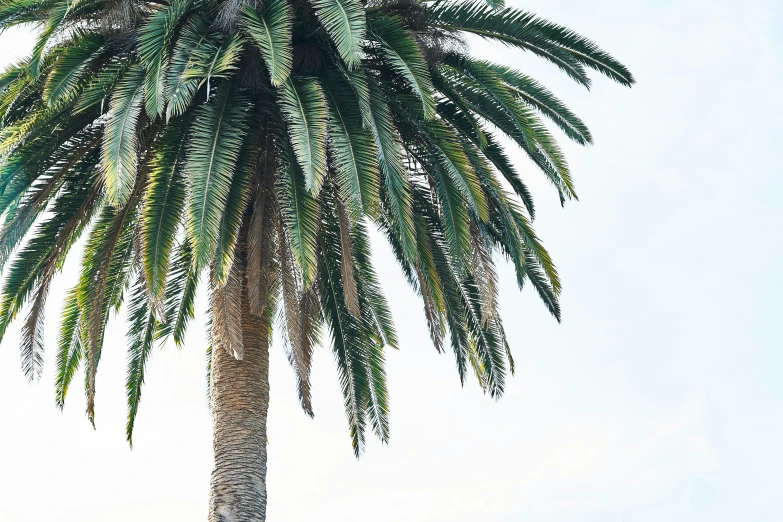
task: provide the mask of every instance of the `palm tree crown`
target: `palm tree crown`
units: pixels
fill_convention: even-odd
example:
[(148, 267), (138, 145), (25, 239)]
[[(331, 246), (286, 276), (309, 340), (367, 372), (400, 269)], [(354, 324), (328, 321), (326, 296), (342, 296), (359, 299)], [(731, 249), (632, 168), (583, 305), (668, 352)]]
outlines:
[(250, 313), (282, 328), (303, 409), (312, 415), (309, 380), (312, 349), (324, 337), (331, 338), (355, 452), (360, 453), (368, 425), (384, 441), (389, 431), (383, 348), (397, 345), (395, 330), (371, 259), (368, 226), (378, 227), (388, 241), (408, 281), (421, 297), (431, 340), (439, 352), (451, 346), (462, 382), (471, 370), (488, 395), (499, 397), (513, 363), (496, 302), (495, 252), (512, 262), (520, 289), (527, 280), (558, 320), (560, 281), (552, 261), (531, 226), (535, 211), (529, 190), (500, 144), (502, 135), (513, 140), (552, 183), (563, 201), (576, 197), (567, 161), (541, 118), (547, 118), (579, 145), (592, 142), (585, 124), (545, 87), (517, 70), (469, 56), (465, 38), (469, 33), (528, 51), (555, 64), (575, 81), (589, 88), (588, 68), (626, 86), (634, 81), (628, 69), (590, 41), (568, 29), (492, 0), (0, 0), (0, 29), (34, 23), (40, 32), (31, 56), (1, 73), (0, 85), (0, 264), (9, 264), (0, 303), (0, 336), (29, 301), (21, 342), (22, 366), (29, 379), (39, 377), (43, 360), (43, 312), (49, 286), (77, 239), (86, 234), (79, 281), (66, 295), (57, 349), (56, 401), (60, 408), (79, 366), (84, 368), (89, 419), (94, 420), (95, 379), (109, 312), (128, 302), (128, 439), (132, 434), (146, 366), (153, 344), (170, 336), (179, 344), (193, 313), (198, 284), (206, 283), (211, 293), (211, 345), (243, 358), (241, 295), (248, 296)]

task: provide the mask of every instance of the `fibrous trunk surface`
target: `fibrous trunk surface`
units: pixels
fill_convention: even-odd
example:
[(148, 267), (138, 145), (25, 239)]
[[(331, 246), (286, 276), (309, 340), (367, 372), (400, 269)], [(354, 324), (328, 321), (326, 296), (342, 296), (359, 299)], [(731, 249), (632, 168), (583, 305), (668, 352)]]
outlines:
[(242, 359), (238, 360), (221, 346), (219, 339), (213, 339), (210, 386), (213, 427), (214, 467), (212, 474), (209, 514), (209, 522), (261, 522), (265, 520), (267, 494), (266, 490), (267, 444), (266, 429), (269, 398), (269, 368), (268, 327), (264, 316), (251, 315), (246, 283), (244, 276), (241, 291), (241, 325), (243, 350)]

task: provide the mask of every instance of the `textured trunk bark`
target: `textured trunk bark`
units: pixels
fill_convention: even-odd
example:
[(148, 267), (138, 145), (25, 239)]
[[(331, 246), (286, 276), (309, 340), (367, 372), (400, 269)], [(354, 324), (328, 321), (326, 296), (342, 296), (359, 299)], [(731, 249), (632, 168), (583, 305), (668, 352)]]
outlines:
[(212, 473), (209, 512), (209, 522), (265, 522), (267, 497), (266, 486), (267, 444), (266, 428), (269, 399), (269, 348), (268, 329), (265, 319), (250, 313), (247, 287), (243, 279), (241, 298), (242, 330), (244, 351), (243, 360), (237, 360), (224, 349), (214, 346), (211, 365), (210, 388), (213, 425), (214, 468)]

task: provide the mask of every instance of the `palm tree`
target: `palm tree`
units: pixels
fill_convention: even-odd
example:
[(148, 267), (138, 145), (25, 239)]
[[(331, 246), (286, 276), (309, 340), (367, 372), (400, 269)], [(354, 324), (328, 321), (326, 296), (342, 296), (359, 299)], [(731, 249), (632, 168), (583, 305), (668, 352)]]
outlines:
[(501, 144), (504, 135), (518, 145), (556, 188), (561, 201), (576, 198), (567, 162), (542, 118), (547, 118), (579, 145), (592, 142), (587, 126), (544, 86), (517, 70), (469, 56), (465, 36), (471, 34), (530, 52), (553, 63), (577, 82), (589, 88), (588, 67), (627, 87), (634, 82), (629, 70), (589, 40), (568, 29), (493, 0), (0, 0), (0, 29), (34, 23), (40, 32), (31, 56), (1, 73), (0, 85), (0, 265), (8, 265), (0, 305), (0, 336), (28, 303), (21, 339), (22, 368), (31, 381), (40, 377), (44, 357), (43, 312), (50, 284), (77, 240), (86, 234), (79, 280), (66, 296), (57, 347), (56, 404), (61, 408), (78, 369), (83, 367), (88, 419), (94, 424), (95, 381), (109, 312), (128, 302), (127, 438), (130, 443), (152, 346), (170, 337), (179, 345), (193, 314), (198, 284), (210, 290), (209, 387), (214, 436), (214, 468), (211, 481), (209, 521), (264, 521), (266, 508), (266, 423), (269, 398), (269, 342), (274, 323), (283, 331), (303, 410), (312, 416), (309, 374), (313, 347), (328, 337), (335, 359), (353, 446), (358, 457), (368, 429), (387, 442), (389, 426), (383, 349), (397, 346), (396, 332), (371, 259), (368, 229), (372, 224), (386, 237), (409, 284), (420, 294), (431, 339), (438, 352), (451, 347), (461, 383), (471, 370), (486, 393), (499, 398), (513, 362), (496, 302), (495, 252), (513, 263), (520, 289), (527, 280), (558, 320), (560, 281), (552, 261), (531, 226), (535, 211), (530, 193)]

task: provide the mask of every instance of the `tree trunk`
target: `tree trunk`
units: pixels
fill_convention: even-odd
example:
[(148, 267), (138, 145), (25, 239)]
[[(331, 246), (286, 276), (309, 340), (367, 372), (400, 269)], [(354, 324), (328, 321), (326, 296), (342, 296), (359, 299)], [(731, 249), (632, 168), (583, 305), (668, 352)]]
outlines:
[(238, 360), (213, 341), (210, 383), (211, 405), (213, 425), (214, 468), (212, 473), (209, 512), (209, 522), (262, 522), (266, 519), (267, 415), (269, 400), (269, 331), (264, 314), (260, 317), (250, 313), (247, 286), (243, 277), (241, 296), (241, 323), (244, 351), (242, 360)]

